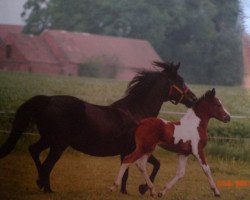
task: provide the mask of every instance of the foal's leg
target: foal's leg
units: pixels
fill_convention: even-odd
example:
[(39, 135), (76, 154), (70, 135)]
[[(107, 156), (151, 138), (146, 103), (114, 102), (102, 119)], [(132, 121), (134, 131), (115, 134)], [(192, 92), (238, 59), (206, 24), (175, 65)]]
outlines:
[(117, 177), (116, 178), (114, 183), (113, 186), (109, 187), (110, 191), (114, 192), (114, 190), (115, 192), (121, 183), (123, 176), (125, 172), (128, 168), (131, 163), (122, 163)]
[(210, 186), (213, 191), (215, 196), (220, 197), (220, 193), (213, 179), (210, 168), (207, 164), (205, 158), (205, 156), (203, 150), (200, 150), (197, 156), (196, 154), (195, 156), (198, 160), (204, 172), (208, 179)]
[(125, 172), (128, 170), (129, 165), (139, 159), (143, 154), (142, 155), (138, 149), (137, 149), (130, 154), (125, 157), (122, 161), (122, 162), (118, 175), (115, 180), (114, 185), (109, 188), (111, 191), (115, 191), (121, 183)]
[(39, 141), (38, 141), (30, 146), (29, 149), (29, 151), (35, 163), (38, 173), (38, 177), (39, 177), (37, 181), (37, 184), (40, 189), (42, 189), (44, 187), (42, 183), (41, 184), (42, 172), (42, 168), (41, 163), (39, 157), (41, 152), (49, 147), (46, 141), (42, 138), (40, 138)]
[(171, 189), (174, 184), (185, 175), (185, 169), (187, 160), (187, 156), (183, 155), (179, 155), (179, 160), (177, 172), (175, 177), (170, 181), (165, 184), (164, 189), (157, 195), (160, 197), (164, 195), (167, 191), (167, 190)]
[[(120, 191), (122, 192), (120, 193), (127, 194), (127, 192), (126, 185), (129, 173), (129, 168), (127, 168), (122, 178), (121, 189)], [(121, 161), (121, 164), (123, 162), (125, 155), (121, 155), (120, 157)]]
[(58, 160), (67, 146), (66, 145), (64, 146), (56, 146), (50, 147), (50, 151), (47, 157), (44, 162), (41, 166), (42, 170), (42, 175), (43, 177), (39, 180), (41, 180), (41, 184), (44, 188), (44, 192), (47, 193), (53, 192), (50, 187), (50, 174), (55, 164)]
[[(153, 183), (155, 178), (155, 177), (160, 167), (160, 163), (159, 160), (157, 160), (153, 155), (149, 155), (151, 156), (148, 159), (148, 163), (149, 163), (153, 165), (153, 169), (151, 175), (150, 174), (150, 179)], [(148, 188), (147, 184), (141, 184), (139, 187), (139, 191), (141, 194), (145, 194), (145, 193), (148, 189)]]
[(156, 193), (154, 189), (154, 187), (152, 181), (151, 182), (150, 178), (147, 173), (146, 166), (147, 160), (148, 162), (149, 155), (145, 155), (143, 156), (139, 159), (136, 162), (137, 166), (143, 175), (145, 180), (147, 184), (147, 188), (151, 189), (150, 190), (150, 196), (155, 197)]

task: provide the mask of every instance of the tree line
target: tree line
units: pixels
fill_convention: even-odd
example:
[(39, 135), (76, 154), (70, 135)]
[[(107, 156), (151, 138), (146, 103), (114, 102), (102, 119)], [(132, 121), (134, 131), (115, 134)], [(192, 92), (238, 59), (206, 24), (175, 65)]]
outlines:
[(242, 50), (241, 40), (242, 28), (242, 13), (238, 0), (152, 0), (70, 0), (27, 0), (22, 15), (26, 22), (24, 32), (27, 33), (39, 34), (45, 29), (49, 28), (54, 29), (62, 29), (70, 31), (77, 31), (116, 36), (144, 39), (150, 41), (151, 43), (163, 60), (173, 61), (182, 63), (181, 72), (188, 83), (230, 85), (236, 85), (241, 84), (243, 73)]

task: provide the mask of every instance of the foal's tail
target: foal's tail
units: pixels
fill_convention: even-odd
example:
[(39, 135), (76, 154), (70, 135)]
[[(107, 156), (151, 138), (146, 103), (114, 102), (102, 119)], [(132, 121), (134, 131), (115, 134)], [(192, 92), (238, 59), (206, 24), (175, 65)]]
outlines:
[(11, 132), (8, 138), (5, 142), (0, 148), (0, 158), (2, 158), (8, 155), (14, 148), (18, 140), (22, 134), (27, 128), (32, 119), (36, 119), (38, 115), (42, 112), (49, 102), (50, 98), (51, 97), (45, 96), (35, 96), (28, 100), (19, 107), (15, 115), (14, 121), (13, 123)]

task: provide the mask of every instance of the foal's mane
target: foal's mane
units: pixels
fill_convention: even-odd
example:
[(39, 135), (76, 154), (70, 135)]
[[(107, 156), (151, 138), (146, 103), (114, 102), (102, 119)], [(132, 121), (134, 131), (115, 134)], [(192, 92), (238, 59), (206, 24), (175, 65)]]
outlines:
[(202, 96), (198, 98), (194, 106), (193, 107), (195, 108), (199, 106), (201, 102), (205, 100), (205, 94), (202, 95)]
[(153, 63), (154, 67), (155, 66), (162, 69), (161, 71), (159, 70), (154, 71), (144, 70), (138, 72), (137, 74), (128, 85), (126, 92), (126, 95), (129, 96), (133, 96), (145, 94), (149, 89), (149, 88), (153, 86), (155, 81), (163, 74), (167, 74), (166, 75), (171, 73), (171, 71), (175, 65), (172, 63), (166, 63), (155, 61)]
[(200, 106), (198, 105), (208, 97), (206, 96), (210, 96), (213, 95), (214, 97), (213, 92), (214, 92), (216, 91), (213, 91), (214, 89), (212, 91), (208, 91), (200, 97), (198, 98), (194, 106), (195, 107)]

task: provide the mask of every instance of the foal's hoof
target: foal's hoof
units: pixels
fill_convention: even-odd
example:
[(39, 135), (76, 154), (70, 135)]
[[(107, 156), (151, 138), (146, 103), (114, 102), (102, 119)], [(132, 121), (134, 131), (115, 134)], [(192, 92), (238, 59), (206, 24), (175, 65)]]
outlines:
[(149, 187), (145, 184), (143, 184), (139, 186), (139, 191), (141, 195), (143, 195), (147, 192), (148, 188)]
[(217, 190), (213, 188), (212, 189), (213, 193), (214, 191), (214, 196), (216, 197), (220, 197), (220, 192), (219, 192), (217, 188)]
[(150, 194), (150, 197), (155, 198), (157, 197), (157, 194)]
[(153, 198), (156, 198), (157, 196), (157, 194), (154, 189), (150, 192), (150, 196)]
[(117, 189), (119, 187), (115, 184), (113, 185), (108, 188), (110, 192), (115, 192)]
[(164, 195), (160, 192), (158, 194), (159, 199), (160, 198)]
[(215, 197), (221, 197), (220, 194), (214, 194)]

